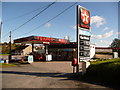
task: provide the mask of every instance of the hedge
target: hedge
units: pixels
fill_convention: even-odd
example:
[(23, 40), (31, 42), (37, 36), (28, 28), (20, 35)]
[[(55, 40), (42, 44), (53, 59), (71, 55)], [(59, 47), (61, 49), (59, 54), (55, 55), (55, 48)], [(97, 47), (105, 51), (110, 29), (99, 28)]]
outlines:
[(120, 59), (110, 59), (112, 60), (107, 60), (99, 61), (92, 63), (91, 64), (88, 68), (86, 74), (85, 73), (84, 77), (89, 79), (92, 80), (106, 84), (112, 85), (115, 86), (119, 86), (120, 84)]

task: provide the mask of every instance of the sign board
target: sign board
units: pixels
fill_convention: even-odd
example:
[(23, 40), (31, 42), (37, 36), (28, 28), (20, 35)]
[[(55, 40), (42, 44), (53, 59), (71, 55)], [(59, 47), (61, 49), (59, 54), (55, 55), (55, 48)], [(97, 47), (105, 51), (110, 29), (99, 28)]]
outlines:
[(28, 57), (28, 61), (29, 63), (33, 63), (33, 55), (29, 55)]
[(82, 28), (88, 30), (90, 29), (90, 11), (87, 9), (79, 5), (78, 6), (78, 24), (79, 28)]
[(79, 41), (79, 54), (80, 60), (86, 59), (90, 57), (90, 36), (82, 35), (80, 33), (79, 38), (80, 36)]
[(30, 37), (19, 38), (21, 39), (16, 39), (15, 38), (14, 43), (30, 43), (39, 44), (43, 42), (48, 44), (51, 43), (66, 43), (64, 44), (69, 43), (68, 40), (55, 38), (48, 37), (36, 36), (28, 36)]
[(90, 11), (87, 9), (79, 5), (77, 7), (77, 53), (78, 63), (79, 65), (79, 61), (88, 60), (90, 59), (90, 34), (91, 36), (90, 29)]

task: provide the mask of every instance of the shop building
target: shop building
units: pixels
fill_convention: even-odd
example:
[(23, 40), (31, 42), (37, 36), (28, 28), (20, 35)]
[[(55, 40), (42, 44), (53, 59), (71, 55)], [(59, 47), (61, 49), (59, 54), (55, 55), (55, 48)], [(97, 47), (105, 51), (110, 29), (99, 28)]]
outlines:
[[(50, 55), (52, 56), (52, 60), (73, 60), (71, 59), (76, 58), (77, 53), (76, 50), (77, 46), (76, 42), (70, 42), (67, 40), (63, 39), (51, 38), (47, 37), (35, 36), (29, 36), (31, 37), (26, 37), (14, 40), (14, 43), (19, 43), (30, 44), (32, 45), (30, 45), (21, 51), (24, 51), (21, 54), (21, 55), (26, 56), (32, 54), (34, 55), (35, 59), (39, 59), (37, 58), (40, 57), (42, 55)], [(95, 45), (91, 45), (90, 50), (90, 57), (93, 58), (95, 53)]]
[[(34, 55), (35, 59), (39, 59), (37, 58), (42, 55), (47, 56), (45, 55), (50, 55), (52, 56), (52, 60), (73, 60), (71, 59), (76, 58), (77, 53), (76, 50), (77, 46), (76, 42), (69, 42), (68, 40), (62, 39), (52, 38), (48, 37), (34, 36), (29, 36), (31, 37), (26, 37), (14, 40), (14, 43), (19, 43), (28, 44), (32, 44), (30, 45), (24, 49), (23, 50), (22, 55), (25, 56), (29, 55), (30, 54)], [(104, 47), (95, 47), (94, 43), (93, 45), (92, 43), (90, 46), (90, 58), (113, 58), (112, 52), (112, 48)], [(109, 53), (112, 55), (105, 55), (105, 54), (101, 56), (102, 55), (98, 53)]]

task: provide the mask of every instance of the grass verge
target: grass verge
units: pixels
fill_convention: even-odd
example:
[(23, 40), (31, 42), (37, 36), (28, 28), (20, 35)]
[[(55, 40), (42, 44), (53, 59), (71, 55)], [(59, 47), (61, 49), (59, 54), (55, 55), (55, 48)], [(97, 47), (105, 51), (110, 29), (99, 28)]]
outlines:
[(10, 64), (0, 63), (0, 66), (5, 67), (16, 66), (15, 64)]

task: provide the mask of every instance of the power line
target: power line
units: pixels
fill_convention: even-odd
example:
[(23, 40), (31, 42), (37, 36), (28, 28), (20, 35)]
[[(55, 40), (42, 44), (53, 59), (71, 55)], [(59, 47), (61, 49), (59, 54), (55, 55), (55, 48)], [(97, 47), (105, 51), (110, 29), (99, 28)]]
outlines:
[(72, 7), (79, 2), (75, 2), (75, 3), (71, 5), (58, 14), (44, 23), (32, 30), (24, 34), (21, 35), (25, 35), (33, 31), (34, 31), (43, 26), (49, 22), (53, 20), (59, 16)]
[(44, 9), (40, 12), (27, 21), (21, 25), (17, 28), (11, 31), (13, 32), (17, 30), (32, 20), (39, 15), (46, 10), (51, 6), (54, 4), (55, 4), (56, 1), (54, 2), (49, 5)]
[[(29, 22), (35, 18), (39, 15), (46, 10), (51, 6), (56, 3), (57, 0), (54, 2), (53, 2), (50, 4), (45, 8), (34, 16), (24, 23), (15, 29), (10, 32), (13, 32), (17, 30)], [(5, 37), (10, 33), (8, 33), (3, 36), (4, 37)]]
[(38, 8), (29, 12), (23, 14), (15, 17), (8, 20), (5, 20), (4, 23), (8, 22), (12, 20), (15, 20), (19, 18), (23, 17), (32, 13), (44, 8), (48, 6), (49, 5), (44, 5), (46, 6), (40, 7)]

